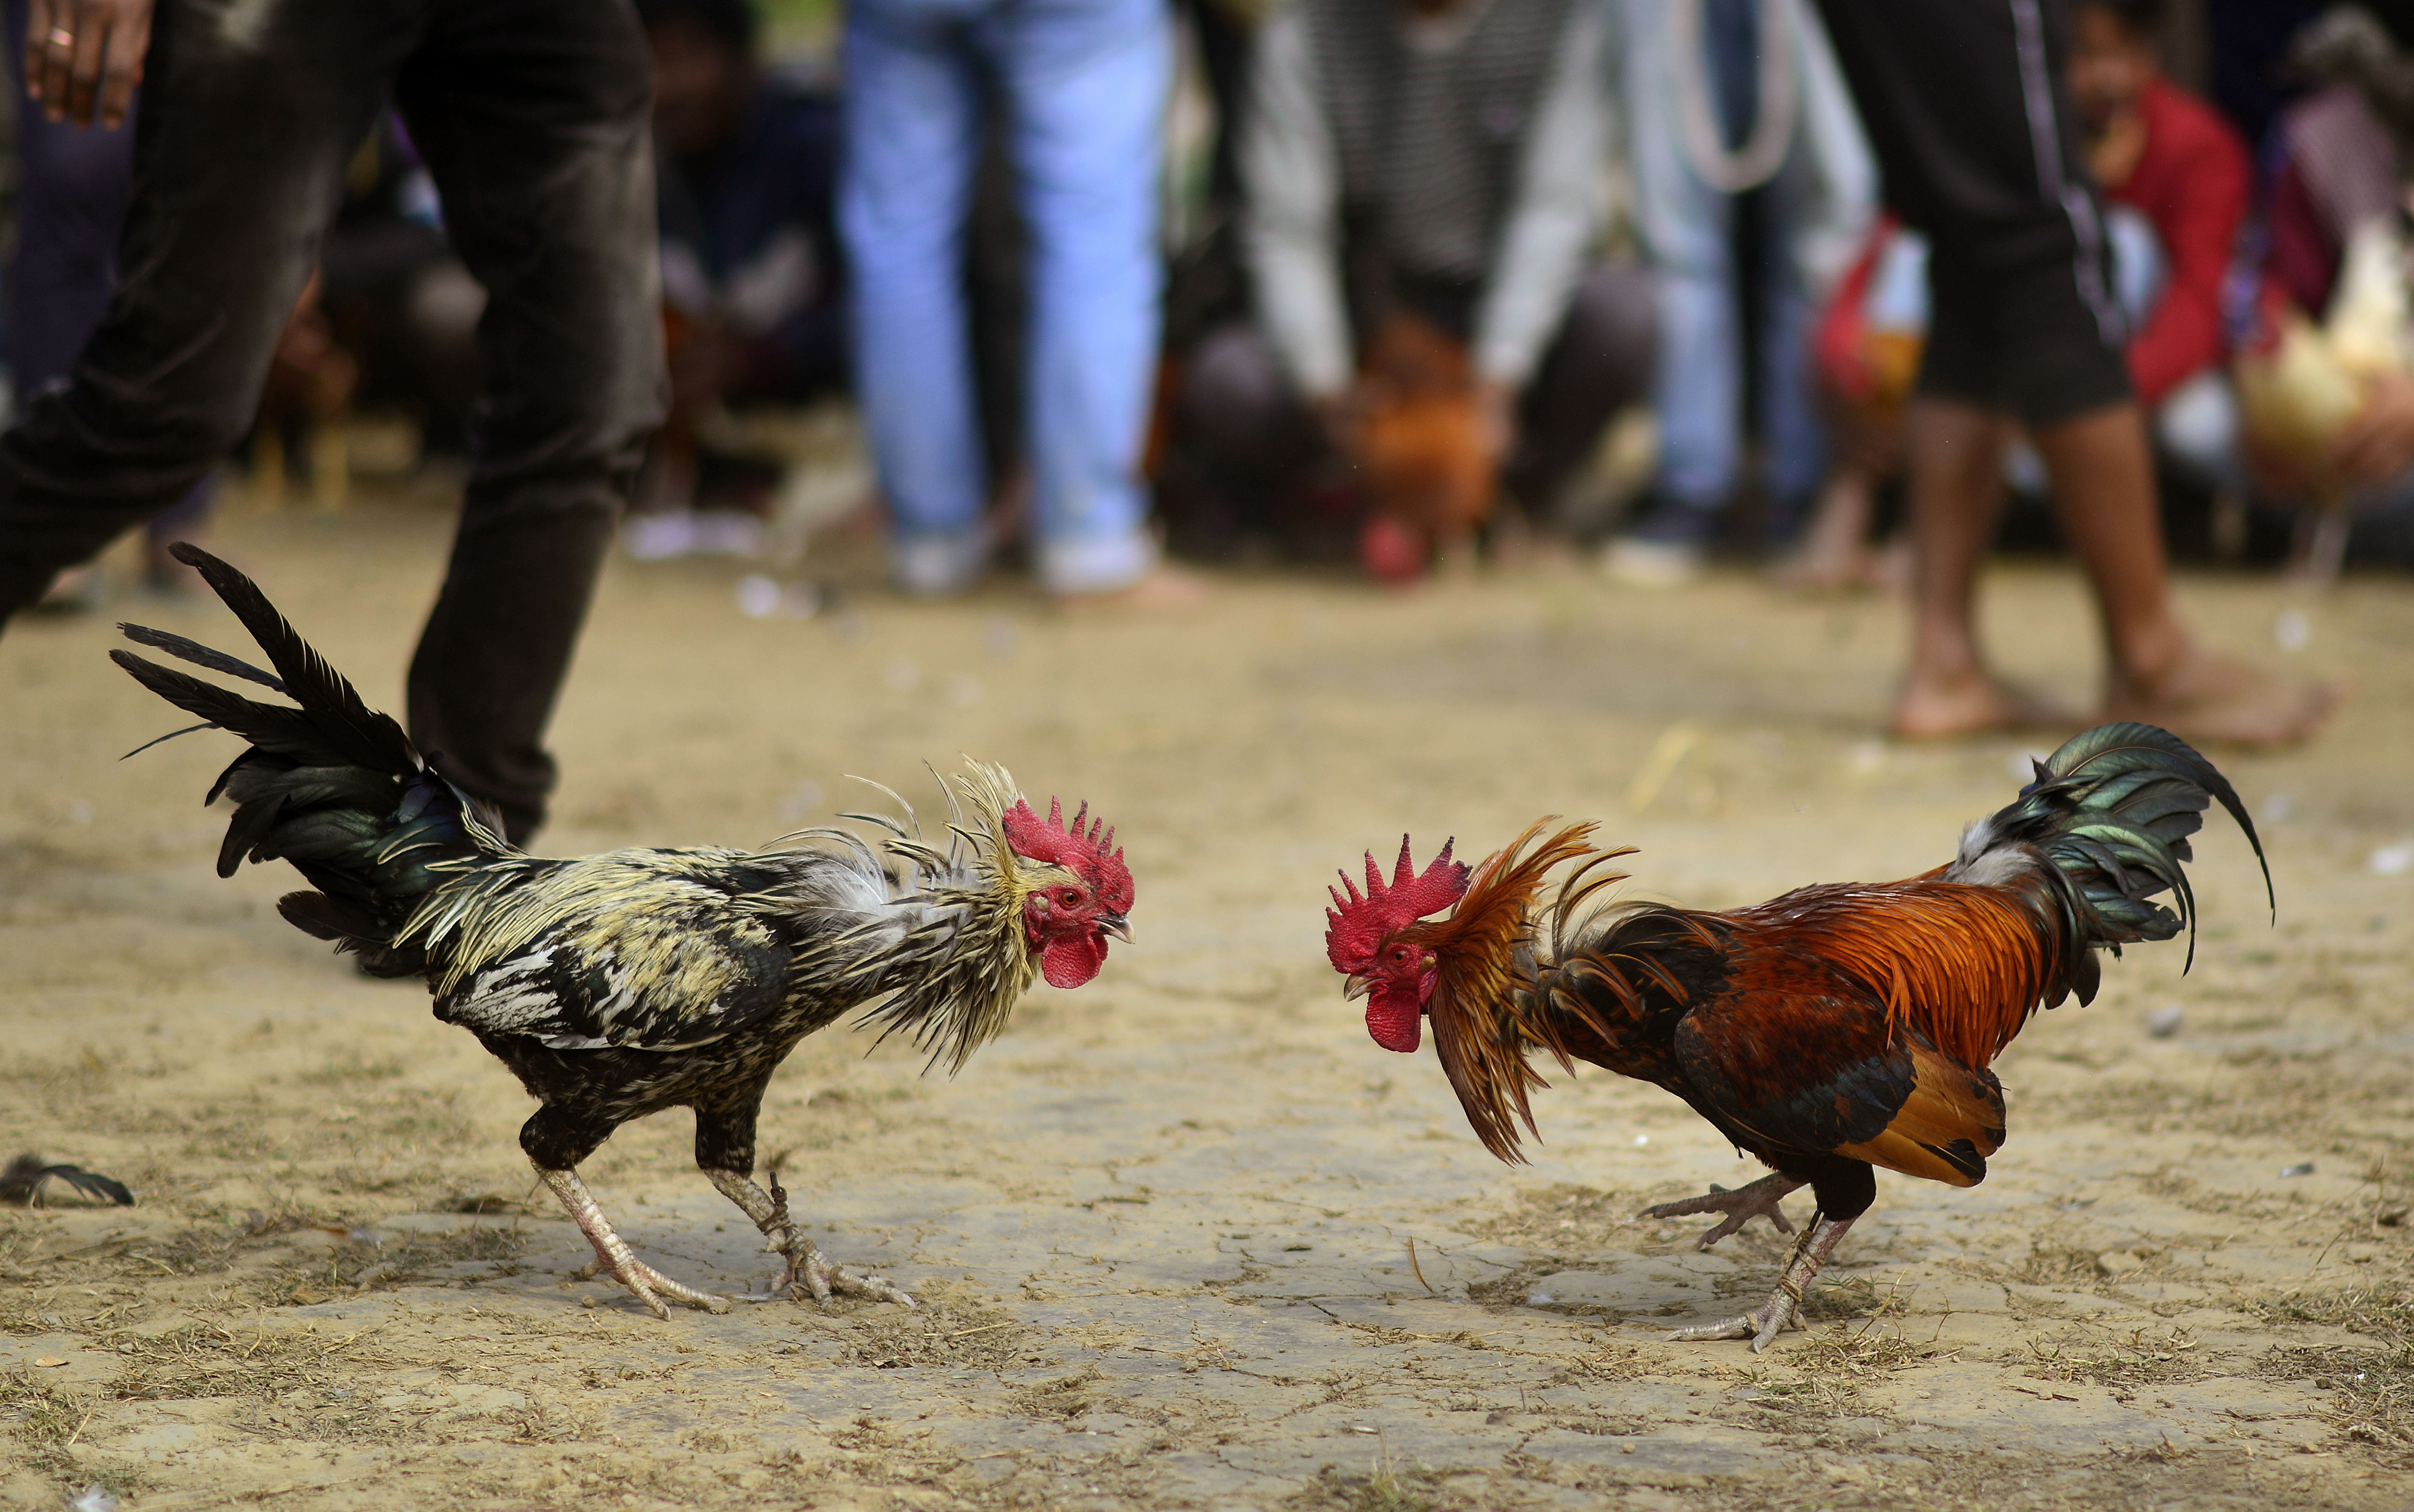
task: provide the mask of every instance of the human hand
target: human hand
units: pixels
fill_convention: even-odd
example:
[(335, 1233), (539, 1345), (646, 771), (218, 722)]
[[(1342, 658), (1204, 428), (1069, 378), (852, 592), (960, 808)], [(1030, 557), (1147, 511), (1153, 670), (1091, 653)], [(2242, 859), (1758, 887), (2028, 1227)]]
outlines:
[(2396, 373), (2374, 381), (2360, 412), (2333, 436), (2324, 456), (2324, 471), (2346, 487), (2366, 486), (2391, 479), (2414, 465), (2414, 377)]
[(48, 120), (89, 126), (97, 120), (108, 129), (123, 126), (135, 90), (141, 82), (149, 37), (154, 0), (29, 0), (24, 52), (24, 85), (29, 98), (41, 104)]

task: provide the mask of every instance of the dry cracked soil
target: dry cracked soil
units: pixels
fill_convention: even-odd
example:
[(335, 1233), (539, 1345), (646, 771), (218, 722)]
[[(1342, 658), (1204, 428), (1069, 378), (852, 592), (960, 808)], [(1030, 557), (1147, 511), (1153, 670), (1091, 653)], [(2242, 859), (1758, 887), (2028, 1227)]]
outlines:
[[(879, 592), (854, 546), (813, 559), (846, 593), (812, 619), (741, 616), (735, 563), (612, 566), (555, 731), (565, 776), (544, 851), (760, 841), (863, 802), (851, 773), (931, 799), (925, 763), (975, 752), (1113, 819), (1140, 881), (1136, 937), (1083, 991), (1037, 990), (1006, 1033), (952, 1082), (843, 1030), (809, 1040), (771, 1087), (764, 1141), (828, 1253), (906, 1283), (922, 1306), (778, 1303), (657, 1321), (579, 1270), (585, 1246), (531, 1184), (514, 1140), (528, 1100), (466, 1033), (434, 1022), (416, 985), (367, 982), (274, 914), (283, 867), (211, 875), (225, 814), (197, 802), (232, 744), (209, 732), (117, 760), (178, 721), (102, 660), (121, 615), (242, 648), (215, 603), (120, 598), (107, 615), (22, 622), (0, 645), (0, 1127), (8, 1144), (129, 1181), (140, 1205), (0, 1210), (0, 1505), (46, 1506), (97, 1485), (138, 1512), (174, 1507), (1453, 1508), (2403, 1507), (2414, 1502), (2414, 596), (2402, 580), (2355, 580), (2316, 600), (2261, 579), (2193, 577), (2182, 597), (2215, 643), (2351, 680), (2344, 716), (2303, 751), (2222, 759), (2265, 827), (2279, 901), (2273, 924), (2244, 842), (2216, 821), (2193, 868), (2206, 923), (2192, 973), (2173, 945), (2110, 962), (2102, 997), (2040, 1015), (2002, 1060), (2011, 1136), (1985, 1185), (1962, 1193), (1891, 1177), (1812, 1296), (1810, 1326), (1765, 1354), (1661, 1336), (1762, 1296), (1786, 1243), (1761, 1223), (1708, 1253), (1635, 1208), (1756, 1174), (1664, 1093), (1587, 1069), (1537, 1097), (1543, 1142), (1513, 1170), (1483, 1153), (1431, 1060), (1375, 1047), (1321, 956), (1323, 882), (1363, 850), (1449, 837), (1480, 855), (1546, 812), (1594, 818), (1640, 850), (1629, 892), (1719, 907), (1813, 881), (1902, 876), (1945, 858), (1960, 824), (2009, 798), (2031, 739), (1909, 748), (1874, 738), (1900, 655), (1900, 610), (1880, 600), (1787, 600), (1739, 576), (1664, 595), (1614, 591), (1572, 564), (1483, 574), (1398, 596), (1310, 576), (1233, 575), (1201, 612), (1167, 618), (1054, 612), (1009, 585), (946, 606), (906, 605)], [(216, 538), (376, 704), (390, 708), (450, 527), (437, 501), (391, 492), (328, 517), (234, 506)], [(683, 1113), (624, 1128), (586, 1172), (641, 1253), (683, 1280), (736, 1290), (770, 1275), (749, 1225), (691, 1167)], [(1994, 571), (1986, 616), (2004, 662), (2079, 706), (2093, 696), (2094, 628), (2074, 576), (2040, 563)]]

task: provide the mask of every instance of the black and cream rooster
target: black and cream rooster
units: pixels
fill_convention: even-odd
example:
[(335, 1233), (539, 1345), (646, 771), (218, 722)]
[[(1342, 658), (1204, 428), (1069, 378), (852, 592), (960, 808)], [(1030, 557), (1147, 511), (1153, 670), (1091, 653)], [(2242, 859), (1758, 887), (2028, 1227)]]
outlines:
[(202, 667), (272, 688), (299, 706), (265, 704), (122, 650), (112, 658), (161, 698), (250, 742), (208, 792), (238, 805), (217, 858), (221, 877), (245, 861), (288, 860), (316, 889), (284, 896), (278, 910), (296, 927), (358, 954), (373, 974), (425, 978), (439, 1018), (471, 1030), (543, 1104), (521, 1129), (522, 1149), (595, 1249), (597, 1272), (614, 1275), (659, 1317), (666, 1298), (721, 1312), (728, 1300), (677, 1282), (638, 1260), (604, 1216), (574, 1169), (622, 1123), (674, 1105), (693, 1108), (698, 1166), (760, 1228), (785, 1268), (764, 1300), (804, 1287), (825, 1301), (833, 1290), (912, 1304), (894, 1284), (833, 1266), (791, 1218), (775, 1171), (768, 1193), (753, 1179), (758, 1109), (771, 1075), (802, 1037), (859, 1008), (885, 1032), (904, 1032), (952, 1072), (1002, 1028), (1036, 974), (1068, 989), (1095, 977), (1133, 901), (1133, 880), (1104, 824), (1036, 816), (1002, 768), (976, 763), (946, 783), (951, 821), (944, 848), (881, 816), (849, 815), (886, 826), (885, 858), (846, 830), (805, 830), (782, 850), (632, 849), (567, 861), (529, 856), (504, 841), (481, 809), (428, 765), (392, 719), (372, 711), (239, 571), (186, 543), (172, 552), (197, 569), (266, 651), (274, 674), (177, 635), (127, 624), (127, 638)]

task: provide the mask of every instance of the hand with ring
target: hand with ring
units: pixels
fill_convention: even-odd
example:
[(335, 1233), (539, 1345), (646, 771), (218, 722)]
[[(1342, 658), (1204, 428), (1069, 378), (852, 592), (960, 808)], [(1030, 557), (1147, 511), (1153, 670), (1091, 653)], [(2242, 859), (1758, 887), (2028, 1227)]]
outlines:
[(116, 128), (124, 124), (142, 74), (148, 43), (154, 0), (29, 0), (24, 65), (26, 92), (51, 121)]

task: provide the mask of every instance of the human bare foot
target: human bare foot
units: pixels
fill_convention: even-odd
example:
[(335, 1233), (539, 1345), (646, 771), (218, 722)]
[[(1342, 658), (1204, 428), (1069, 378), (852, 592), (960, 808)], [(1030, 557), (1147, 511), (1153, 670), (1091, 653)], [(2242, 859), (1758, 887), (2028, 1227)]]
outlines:
[(1866, 556), (1868, 573), (1865, 584), (1872, 590), (1890, 597), (1904, 598), (1909, 596), (1913, 581), (1914, 556), (1911, 541), (1907, 532), (1871, 550)]
[(1977, 670), (1957, 676), (1913, 672), (1898, 698), (1892, 719), (1893, 733), (1900, 738), (1920, 740), (1944, 739), (1986, 733), (2034, 730), (2066, 730), (2078, 727), (2080, 719), (2046, 699)]
[(1205, 578), (1170, 564), (1159, 562), (1146, 576), (1123, 588), (1098, 593), (1062, 593), (1055, 595), (1055, 602), (1067, 609), (1107, 609), (1119, 608), (1152, 611), (1176, 611), (1197, 609), (1213, 600), (1214, 591)]
[(1777, 564), (1771, 575), (1779, 586), (1796, 592), (1820, 593), (1855, 590), (1866, 586), (1872, 554), (1866, 542), (1874, 509), (1868, 479), (1847, 471), (1839, 473), (1823, 492), (1794, 549)]
[(1774, 583), (1781, 588), (1796, 593), (1823, 594), (1862, 591), (1871, 586), (1877, 560), (1875, 555), (1855, 541), (1840, 543), (1807, 541), (1799, 550), (1778, 562), (1770, 573)]
[(2165, 672), (2150, 679), (2116, 669), (2109, 680), (2104, 718), (2154, 723), (2193, 743), (2270, 748), (2293, 744), (2309, 736), (2325, 721), (2344, 695), (2339, 685), (2232, 660), (2189, 645)]

